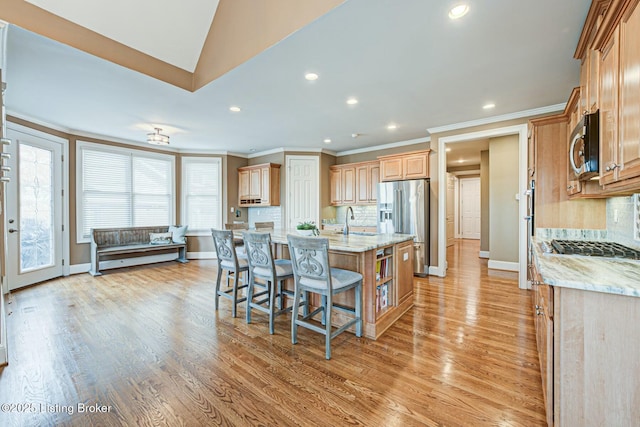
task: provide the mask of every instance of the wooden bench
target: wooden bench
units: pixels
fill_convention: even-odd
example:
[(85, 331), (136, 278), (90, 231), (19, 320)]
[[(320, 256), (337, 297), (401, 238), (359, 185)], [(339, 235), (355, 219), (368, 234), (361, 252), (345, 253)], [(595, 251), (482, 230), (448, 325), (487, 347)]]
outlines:
[(169, 226), (161, 226), (159, 227), (135, 227), (91, 229), (91, 265), (90, 274), (94, 276), (101, 275), (99, 268), (99, 263), (102, 258), (110, 256), (125, 254), (140, 254), (177, 249), (178, 251), (178, 256), (175, 260), (182, 263), (187, 263), (186, 254), (187, 243), (150, 244), (150, 233), (168, 233)]

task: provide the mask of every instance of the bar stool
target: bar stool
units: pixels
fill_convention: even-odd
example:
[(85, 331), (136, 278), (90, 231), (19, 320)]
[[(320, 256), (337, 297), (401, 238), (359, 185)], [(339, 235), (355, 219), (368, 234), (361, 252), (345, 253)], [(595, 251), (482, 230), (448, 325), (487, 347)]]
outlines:
[[(246, 273), (249, 268), (247, 259), (238, 256), (235, 244), (233, 233), (231, 230), (218, 230), (212, 229), (212, 235), (217, 256), (218, 268), (216, 284), (215, 309), (218, 310), (219, 304), (219, 297), (222, 296), (232, 300), (232, 316), (237, 318), (237, 304), (246, 300), (246, 297), (238, 298), (238, 291), (247, 287), (247, 282), (243, 278), (242, 285), (239, 285), (240, 277), (240, 273)], [(227, 272), (227, 289), (221, 290), (221, 284), (222, 274), (223, 270)], [(229, 278), (233, 276), (233, 286), (229, 287)]]
[[(249, 266), (249, 280), (248, 284), (246, 318), (247, 323), (251, 323), (251, 309), (256, 309), (269, 315), (269, 328), (270, 334), (274, 334), (274, 321), (276, 316), (292, 310), (292, 306), (284, 307), (284, 295), (293, 296), (293, 292), (285, 290), (283, 285), (284, 281), (293, 277), (292, 265), (290, 260), (282, 259), (273, 259), (270, 232), (243, 232), (243, 237), (245, 244)], [(259, 293), (255, 293), (256, 286), (262, 289)], [(256, 279), (265, 282), (259, 284)], [(276, 298), (278, 303), (276, 308)]]
[[(356, 337), (362, 337), (362, 292), (363, 276), (359, 273), (353, 271), (335, 268), (331, 268), (329, 264), (329, 242), (327, 238), (305, 237), (287, 235), (289, 251), (292, 260), (295, 284), (294, 307), (299, 305), (302, 292), (311, 292), (321, 295), (322, 305), (312, 312), (304, 315), (300, 318), (297, 310), (292, 313), (292, 343), (297, 344), (297, 327), (302, 326), (325, 335), (325, 356), (327, 360), (331, 358), (331, 340), (355, 323), (356, 327)], [(331, 319), (332, 308), (353, 314), (354, 318), (332, 332)], [(334, 304), (332, 300), (334, 295), (350, 290), (355, 289), (355, 307), (352, 308)], [(322, 328), (308, 321), (314, 316), (322, 311)]]

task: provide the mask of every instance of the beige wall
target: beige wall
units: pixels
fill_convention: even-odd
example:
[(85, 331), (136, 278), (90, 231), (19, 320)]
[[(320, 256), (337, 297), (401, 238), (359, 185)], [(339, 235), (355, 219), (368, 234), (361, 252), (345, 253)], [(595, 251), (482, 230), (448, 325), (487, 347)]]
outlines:
[(480, 173), (481, 199), (481, 232), (480, 251), (488, 252), (490, 249), (490, 213), (491, 213), (489, 200), (490, 194), (490, 178), (489, 173), (490, 169), (489, 152), (488, 150), (481, 152)]
[(519, 135), (514, 135), (489, 139), (489, 163), (495, 167), (490, 168), (490, 193), (489, 197), (490, 211), (490, 257), (491, 261), (512, 262), (518, 262), (519, 224), (518, 208), (519, 203), (514, 196), (519, 193), (518, 182)]

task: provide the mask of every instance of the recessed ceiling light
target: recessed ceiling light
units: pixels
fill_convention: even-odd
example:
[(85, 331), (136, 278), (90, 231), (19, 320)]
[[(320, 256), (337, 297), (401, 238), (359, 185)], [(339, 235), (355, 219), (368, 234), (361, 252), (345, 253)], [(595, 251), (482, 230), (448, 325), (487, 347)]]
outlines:
[(318, 74), (314, 73), (308, 73), (306, 74), (305, 75), (305, 79), (310, 80), (308, 81), (313, 81), (318, 79)]
[(349, 105), (354, 105), (358, 103), (358, 100), (355, 98), (351, 98), (347, 99), (346, 103)]
[(395, 130), (397, 127), (397, 125), (395, 124), (389, 124), (387, 127), (388, 130)]
[(446, 148), (445, 150), (446, 152), (450, 152), (451, 150), (451, 148)]
[(464, 4), (459, 4), (450, 9), (449, 14), (449, 18), (453, 20), (458, 19), (462, 17), (468, 13), (469, 9), (468, 5)]
[(327, 138), (322, 141), (326, 144), (330, 144), (332, 141), (331, 139)]
[(485, 104), (482, 108), (486, 110), (491, 109), (495, 107), (495, 104), (493, 103), (487, 103), (489, 104)]
[(464, 163), (464, 160), (463, 159), (459, 159), (458, 162), (459, 163)]
[(241, 110), (241, 108), (237, 106), (232, 106), (228, 109), (232, 112), (240, 112)]

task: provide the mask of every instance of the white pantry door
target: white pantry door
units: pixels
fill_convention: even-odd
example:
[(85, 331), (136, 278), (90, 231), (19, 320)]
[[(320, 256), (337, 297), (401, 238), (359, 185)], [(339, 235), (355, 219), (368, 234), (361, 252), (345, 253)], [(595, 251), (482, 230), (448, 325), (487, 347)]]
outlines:
[(63, 173), (62, 156), (63, 144), (10, 128), (7, 136), (13, 141), (9, 148), (11, 156), (12, 178), (7, 187), (7, 199), (6, 220), (8, 255), (7, 275), (9, 291), (63, 275)]
[(289, 229), (294, 229), (298, 223), (306, 221), (314, 221), (319, 226), (319, 199), (320, 195), (319, 176), (319, 156), (286, 156), (286, 178), (287, 198), (286, 202), (287, 210), (285, 227)]
[(480, 192), (480, 178), (461, 178), (459, 181), (460, 185), (461, 223), (461, 232), (462, 238), (471, 239), (480, 239), (480, 235), (481, 223), (480, 219), (481, 215)]

